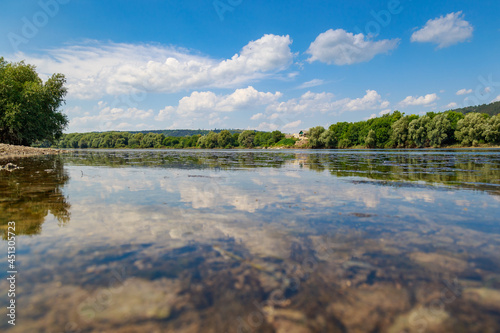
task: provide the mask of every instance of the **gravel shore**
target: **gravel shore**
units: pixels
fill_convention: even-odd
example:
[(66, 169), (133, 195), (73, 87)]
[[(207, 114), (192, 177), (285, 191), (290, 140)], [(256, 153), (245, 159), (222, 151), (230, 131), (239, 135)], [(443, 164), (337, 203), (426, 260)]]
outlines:
[(58, 149), (44, 148), (37, 148), (22, 146), (3, 144), (0, 143), (0, 160), (16, 157), (23, 157), (41, 155), (48, 155), (59, 154), (65, 152), (65, 150)]

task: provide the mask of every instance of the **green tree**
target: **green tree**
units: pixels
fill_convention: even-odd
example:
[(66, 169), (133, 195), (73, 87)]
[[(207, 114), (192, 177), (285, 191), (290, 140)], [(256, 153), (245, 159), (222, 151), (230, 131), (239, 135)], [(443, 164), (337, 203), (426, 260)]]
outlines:
[(271, 133), (272, 138), (271, 139), (271, 144), (274, 144), (279, 142), (284, 139), (285, 139), (285, 134), (278, 130), (276, 130)]
[(451, 123), (448, 119), (446, 114), (441, 113), (434, 116), (427, 125), (427, 134), (429, 141), (430, 145), (434, 147), (440, 147), (443, 142), (447, 139), (449, 131), (451, 127)]
[(325, 131), (321, 134), (319, 139), (324, 147), (327, 148), (331, 149), (332, 148), (337, 148), (338, 144), (338, 142), (334, 135), (334, 134), (330, 129)]
[(141, 142), (144, 136), (144, 134), (142, 133), (135, 133), (137, 134), (133, 134), (130, 138), (128, 144), (130, 148), (136, 148), (140, 147)]
[(249, 130), (245, 130), (239, 135), (238, 139), (240, 146), (248, 148), (250, 148), (254, 146), (255, 131)]
[(489, 116), (477, 113), (467, 113), (463, 120), (458, 121), (457, 125), (457, 129), (455, 133), (455, 138), (456, 136), (458, 142), (465, 146), (476, 145), (485, 139), (484, 134), (484, 128), (487, 123), (486, 117)]
[(310, 129), (309, 132), (308, 136), (309, 140), (309, 146), (312, 148), (319, 148), (323, 147), (323, 143), (320, 139), (321, 135), (325, 132), (325, 128), (321, 126), (317, 126)]
[(338, 148), (343, 149), (349, 148), (351, 145), (351, 141), (350, 143), (349, 139), (341, 139), (338, 144)]
[(156, 134), (151, 132), (144, 135), (144, 136), (141, 140), (140, 147), (143, 148), (153, 148), (157, 142)]
[(102, 139), (100, 143), (99, 148), (114, 148), (114, 145), (112, 136), (110, 133), (106, 133), (106, 134), (103, 139)]
[(496, 115), (492, 117), (488, 120), (488, 121), (484, 126), (484, 128), (483, 133), (487, 143), (500, 143), (500, 115)]
[(15, 63), (8, 63), (0, 56), (0, 142), (15, 144), (29, 145), (38, 140), (47, 140), (53, 142), (61, 137), (63, 129), (68, 125), (67, 117), (59, 109), (63, 103), (67, 90), (64, 86), (66, 82), (64, 75), (60, 74), (54, 74), (44, 83), (37, 74), (34, 66), (27, 65), (23, 62)]
[(239, 139), (238, 141), (240, 133), (234, 133), (232, 136), (232, 145), (234, 146), (238, 146), (239, 144)]
[(224, 148), (230, 148), (232, 144), (232, 137), (231, 133), (227, 130), (223, 130), (218, 134), (218, 138), (217, 139), (219, 147)]
[(153, 143), (153, 147), (156, 148), (161, 148), (163, 145), (163, 140), (165, 139), (165, 135), (161, 133), (159, 134), (155, 134), (154, 136)]
[(408, 132), (409, 124), (412, 120), (409, 116), (405, 116), (396, 121), (391, 125), (392, 131), (391, 138), (394, 143), (396, 147), (401, 148), (409, 146), (409, 136)]
[(340, 143), (342, 140), (343, 144), (349, 143), (349, 139), (343, 140), (345, 137), (350, 125), (350, 123), (346, 122), (341, 122), (334, 124), (330, 125), (329, 129), (332, 133), (333, 137), (338, 144), (339, 149), (340, 148), (347, 148), (345, 147), (340, 147)]
[(91, 148), (99, 148), (101, 141), (102, 140), (100, 136), (98, 135), (97, 137), (93, 138), (91, 145)]
[(368, 148), (376, 148), (377, 146), (377, 141), (376, 132), (372, 129), (370, 129), (367, 136), (365, 140), (365, 143)]
[(205, 148), (210, 148), (210, 149), (218, 147), (218, 135), (216, 132), (210, 131), (207, 135), (207, 147)]
[(426, 115), (414, 120), (409, 123), (409, 131), (408, 129), (409, 138), (419, 147), (425, 147), (427, 143), (428, 139), (427, 132), (427, 127), (431, 120), (429, 116)]

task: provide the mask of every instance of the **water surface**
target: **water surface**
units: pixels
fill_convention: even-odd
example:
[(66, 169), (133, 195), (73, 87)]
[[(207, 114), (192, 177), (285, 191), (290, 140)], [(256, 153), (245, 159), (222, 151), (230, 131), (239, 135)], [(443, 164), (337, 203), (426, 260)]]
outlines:
[[(10, 328), (3, 319), (0, 328), (12, 332), (451, 332), (495, 332), (500, 330), (500, 150), (283, 151), (123, 150), (83, 150), (60, 156), (47, 156), (14, 160), (22, 169), (0, 172), (0, 224), (4, 233), (8, 221), (15, 221), (18, 233), (18, 324)], [(9, 289), (2, 268), (0, 290)], [(5, 235), (0, 248), (6, 253)], [(3, 305), (0, 315), (5, 318), (6, 309)]]

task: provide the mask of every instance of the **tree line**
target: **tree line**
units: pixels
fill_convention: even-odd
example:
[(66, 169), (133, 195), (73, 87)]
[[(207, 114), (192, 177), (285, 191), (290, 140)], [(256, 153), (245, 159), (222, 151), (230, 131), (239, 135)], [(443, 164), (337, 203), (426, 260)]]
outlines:
[(485, 104), (473, 106), (469, 106), (461, 108), (455, 109), (452, 111), (459, 112), (464, 114), (473, 113), (484, 113), (489, 115), (492, 116), (496, 115), (500, 113), (500, 101), (496, 102), (494, 102), (489, 104)]
[[(441, 113), (429, 112), (424, 115), (406, 115), (398, 111), (365, 121), (353, 122), (341, 122), (333, 124), (327, 129), (321, 126), (311, 128), (306, 134), (308, 141), (307, 148), (327, 148), (334, 149), (357, 148), (416, 148), (450, 146), (456, 145), (467, 146), (477, 146), (486, 144), (495, 145), (500, 144), (500, 115), (491, 116), (480, 113), (469, 113), (465, 115), (459, 112), (449, 111)], [(183, 137), (166, 136), (162, 133), (99, 132), (89, 133), (78, 133), (64, 134), (54, 146), (61, 148), (203, 148), (207, 149), (220, 148), (247, 148), (280, 146), (292, 148), (297, 140), (293, 138), (285, 138), (285, 134), (279, 131), (265, 132), (246, 130), (239, 133), (232, 133), (228, 130), (223, 130), (218, 133), (211, 131), (204, 135), (197, 134)]]
[(459, 112), (449, 111), (440, 113), (430, 112), (424, 115), (405, 115), (397, 110), (392, 113), (368, 120), (351, 123), (345, 122), (334, 123), (327, 129), (321, 126), (311, 128), (307, 134), (310, 148), (351, 148), (355, 147), (378, 148), (412, 148), (439, 147), (447, 145), (477, 146), (483, 144), (500, 144), (500, 115), (491, 116), (487, 114), (477, 113), (469, 113), (465, 115)]
[(205, 135), (196, 134), (191, 136), (178, 137), (172, 136), (166, 136), (162, 133), (150, 133), (108, 132), (78, 133), (64, 134), (55, 145), (57, 148), (179, 148), (246, 148), (261, 147), (284, 146), (293, 146), (297, 140), (290, 138), (285, 138), (285, 134), (279, 131), (267, 132), (259, 132), (251, 130), (246, 130), (240, 133), (232, 133), (228, 130), (223, 130), (218, 133), (211, 131)]

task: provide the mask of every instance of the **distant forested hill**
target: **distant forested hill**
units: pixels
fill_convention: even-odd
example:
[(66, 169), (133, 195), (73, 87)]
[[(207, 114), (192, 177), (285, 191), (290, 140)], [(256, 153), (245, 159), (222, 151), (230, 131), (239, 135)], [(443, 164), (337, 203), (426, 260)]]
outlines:
[(491, 116), (495, 115), (500, 114), (500, 100), (499, 102), (495, 102), (490, 104), (485, 104), (476, 106), (472, 106), (451, 110), (453, 111), (461, 113), (465, 115), (466, 114), (474, 112), (479, 113), (485, 113)]
[[(163, 134), (167, 137), (181, 137), (197, 135), (206, 135), (210, 132), (220, 133), (224, 129), (205, 130), (197, 129), (199, 130), (181, 129), (175, 129), (171, 130), (155, 130), (133, 131), (127, 131), (132, 134), (141, 133), (145, 134), (150, 133), (159, 134)], [(235, 129), (228, 129), (231, 134), (244, 132), (243, 130)]]

